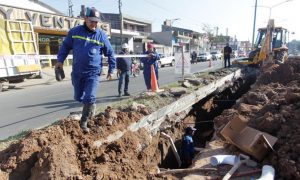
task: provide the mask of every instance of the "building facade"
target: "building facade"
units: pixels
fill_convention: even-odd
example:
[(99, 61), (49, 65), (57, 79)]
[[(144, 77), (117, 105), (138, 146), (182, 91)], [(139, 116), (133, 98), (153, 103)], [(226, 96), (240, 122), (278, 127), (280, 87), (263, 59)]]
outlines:
[[(132, 52), (136, 54), (142, 53), (146, 50), (145, 49), (147, 43), (152, 41), (147, 38), (150, 34), (152, 31), (152, 25), (150, 21), (140, 19), (136, 18), (126, 15), (122, 15), (122, 20), (119, 14), (107, 13), (101, 13), (101, 17), (102, 21), (110, 22), (111, 26), (111, 37), (110, 41), (115, 51), (116, 52), (120, 52), (121, 48), (121, 29), (122, 31), (122, 43), (128, 43)], [(123, 24), (122, 28), (121, 24)], [(122, 21), (123, 23), (120, 22)]]
[[(34, 31), (38, 49), (41, 61), (45, 66), (53, 66), (56, 61), (56, 56), (58, 52), (60, 46), (68, 32), (72, 28), (83, 23), (84, 20), (81, 18), (74, 18), (63, 15), (62, 13), (47, 5), (43, 3), (36, 0), (30, 1), (32, 0), (22, 1), (12, 0), (8, 1), (4, 0), (0, 0), (0, 19), (9, 20), (29, 21), (32, 23)], [(109, 37), (111, 33), (110, 28), (110, 23), (101, 22), (103, 23), (99, 23), (99, 27), (106, 32)], [(6, 25), (5, 29), (9, 28)]]

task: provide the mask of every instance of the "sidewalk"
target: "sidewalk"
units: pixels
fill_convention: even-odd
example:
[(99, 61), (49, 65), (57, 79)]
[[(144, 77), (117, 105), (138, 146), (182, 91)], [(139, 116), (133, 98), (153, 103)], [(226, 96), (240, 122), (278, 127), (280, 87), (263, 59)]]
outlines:
[[(58, 81), (56, 81), (55, 75), (54, 68), (50, 67), (45, 67), (47, 68), (43, 68), (42, 71), (43, 78), (37, 78), (29, 79), (25, 79), (24, 82), (18, 83), (11, 83), (8, 85), (12, 85), (16, 87), (16, 88), (27, 87), (32, 86), (45, 84), (50, 85), (48, 84), (58, 83)], [(62, 82), (66, 81), (70, 81), (71, 79), (72, 66), (64, 66), (65, 78)], [(108, 67), (104, 66), (103, 67), (101, 78), (102, 78), (106, 76), (107, 68)]]
[[(43, 78), (39, 78), (25, 79), (24, 82), (18, 83), (11, 83), (8, 85), (12, 85), (16, 87), (17, 88), (21, 88), (32, 86), (45, 84), (49, 85), (50, 84), (57, 83), (56, 79), (55, 78), (54, 68), (48, 67), (42, 69), (42, 74)], [(65, 76), (65, 77), (64, 81), (68, 81), (71, 80), (71, 76), (72, 66), (64, 66)]]

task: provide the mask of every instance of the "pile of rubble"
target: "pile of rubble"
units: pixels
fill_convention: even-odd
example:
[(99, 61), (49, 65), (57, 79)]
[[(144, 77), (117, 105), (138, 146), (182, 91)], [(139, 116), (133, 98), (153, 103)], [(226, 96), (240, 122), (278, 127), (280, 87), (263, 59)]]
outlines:
[(248, 122), (247, 124), (251, 127), (263, 132), (269, 133), (269, 134), (278, 138), (278, 139), (274, 147), (274, 151), (268, 154), (261, 163), (272, 165), (276, 171), (276, 177), (286, 179), (300, 179), (300, 107), (300, 57), (291, 58), (284, 64), (278, 65), (274, 65), (260, 75), (250, 91), (239, 100), (233, 108), (224, 111), (221, 116), (215, 118), (215, 124), (218, 134), (224, 125), (231, 120), (233, 116), (238, 115), (243, 116)]
[[(171, 89), (166, 89), (166, 91), (158, 95), (149, 95), (145, 94), (132, 98), (128, 104), (123, 107), (121, 101), (113, 107), (107, 107), (104, 112), (98, 114), (89, 124), (91, 131), (89, 134), (83, 134), (79, 126), (78, 121), (68, 118), (59, 122), (55, 125), (39, 130), (33, 131), (17, 143), (11, 145), (0, 152), (0, 179), (95, 179), (142, 179), (157, 173), (158, 165), (162, 163), (163, 159), (168, 153), (168, 147), (165, 142), (167, 140), (160, 138), (159, 134), (152, 134), (144, 128), (140, 129), (135, 132), (127, 131), (122, 134), (128, 127), (154, 111), (167, 105), (177, 100), (182, 95)], [(232, 73), (232, 70), (222, 70), (213, 74), (206, 74), (205, 78), (196, 78), (190, 83), (195, 85), (189, 86), (183, 93), (188, 93), (217, 79)], [(163, 124), (168, 127), (167, 133), (173, 137), (180, 138), (183, 126), (179, 124), (176, 125), (169, 121)], [(201, 76), (199, 73), (194, 76)], [(177, 114), (178, 117), (183, 115)]]
[[(92, 133), (82, 134), (78, 121), (67, 119), (45, 129), (33, 131), (20, 141), (0, 152), (0, 179), (104, 179), (140, 179), (151, 178), (158, 179), (163, 177), (154, 176), (158, 171), (158, 165), (163, 163), (163, 159), (169, 154), (170, 148), (166, 140), (160, 138), (159, 133), (153, 134), (143, 128), (135, 132), (128, 131), (121, 135), (117, 132), (124, 130), (133, 123), (150, 114), (156, 109), (175, 101), (178, 97), (164, 92), (161, 96), (147, 97), (138, 100), (141, 105), (122, 108), (108, 107), (104, 112), (97, 115), (90, 123)], [(291, 179), (300, 179), (300, 95), (300, 59), (290, 59), (285, 64), (275, 65), (266, 71), (262, 73), (250, 91), (237, 101), (233, 108), (225, 110), (222, 114), (214, 119), (217, 135), (224, 126), (235, 115), (239, 115), (248, 120), (248, 126), (270, 134), (278, 138), (273, 151), (260, 163), (272, 165), (276, 170), (276, 177)], [(184, 127), (183, 123), (176, 123), (166, 120), (165, 127), (165, 132), (175, 139), (180, 139)], [(219, 74), (223, 76), (227, 74), (220, 71), (199, 82), (206, 84), (214, 80)], [(115, 140), (112, 134), (121, 138)], [(187, 90), (192, 91), (192, 86)], [(103, 139), (107, 141), (98, 141)]]

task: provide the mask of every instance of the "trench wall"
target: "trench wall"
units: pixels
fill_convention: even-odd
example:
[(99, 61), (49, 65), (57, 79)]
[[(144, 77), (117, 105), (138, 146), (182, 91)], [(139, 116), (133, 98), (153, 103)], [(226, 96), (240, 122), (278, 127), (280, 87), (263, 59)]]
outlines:
[(160, 125), (164, 122), (167, 117), (172, 115), (178, 112), (187, 111), (191, 109), (192, 105), (196, 103), (200, 100), (213, 93), (232, 85), (230, 83), (239, 78), (242, 74), (240, 68), (232, 73), (205, 86), (201, 87), (197, 90), (160, 109), (144, 117), (137, 122), (133, 123), (127, 127), (124, 131), (118, 131), (110, 135), (104, 139), (100, 139), (94, 142), (94, 146), (99, 147), (104, 143), (109, 143), (117, 140), (123, 136), (127, 131), (135, 132), (142, 128), (148, 129), (148, 132), (154, 135), (158, 132)]

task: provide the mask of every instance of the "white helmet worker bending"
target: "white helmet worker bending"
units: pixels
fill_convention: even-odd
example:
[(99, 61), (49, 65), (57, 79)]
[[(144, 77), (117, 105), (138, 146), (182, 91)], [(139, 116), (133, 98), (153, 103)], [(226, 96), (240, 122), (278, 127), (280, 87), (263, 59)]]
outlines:
[(122, 44), (122, 49), (129, 49), (129, 45), (127, 43), (123, 43), (125, 44)]

